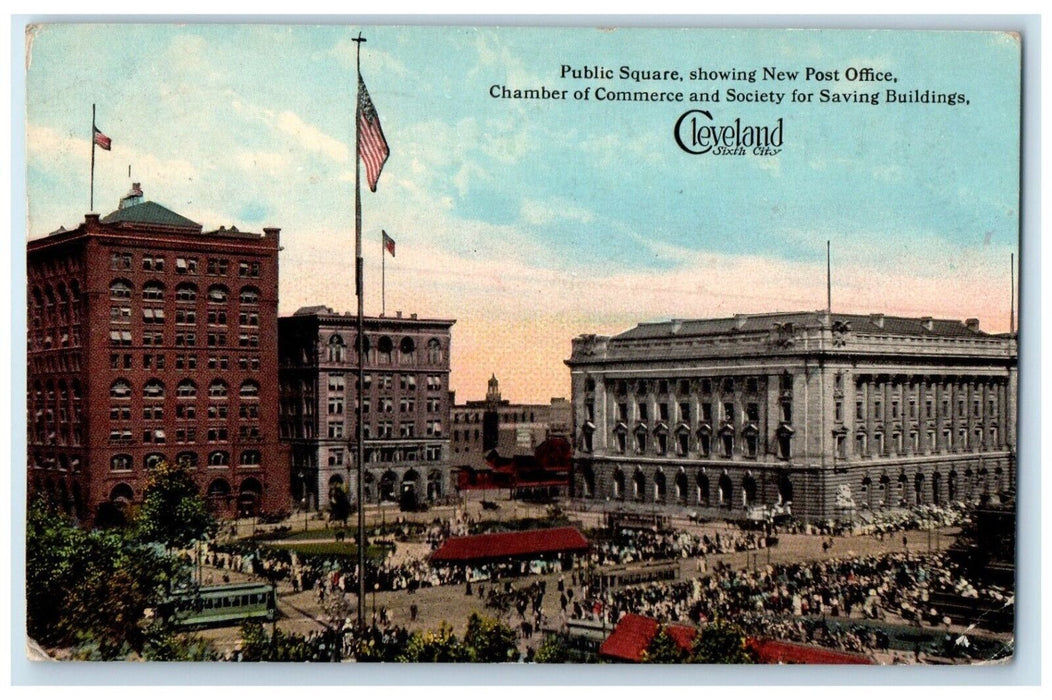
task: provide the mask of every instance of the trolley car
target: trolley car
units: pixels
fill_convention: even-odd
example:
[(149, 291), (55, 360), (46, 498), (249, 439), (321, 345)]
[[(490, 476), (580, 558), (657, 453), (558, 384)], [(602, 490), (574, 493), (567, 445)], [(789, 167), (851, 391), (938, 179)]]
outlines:
[(240, 583), (215, 586), (206, 586), (174, 593), (161, 605), (160, 614), (177, 627), (189, 628), (232, 625), (248, 620), (273, 621), (276, 615), (276, 601), (273, 587), (267, 583)]

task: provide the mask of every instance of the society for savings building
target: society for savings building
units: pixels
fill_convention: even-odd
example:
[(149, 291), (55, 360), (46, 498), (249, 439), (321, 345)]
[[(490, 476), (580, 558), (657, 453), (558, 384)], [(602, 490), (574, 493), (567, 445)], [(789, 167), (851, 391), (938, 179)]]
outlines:
[(574, 339), (570, 360), (575, 444), (572, 485), (575, 497), (623, 510), (695, 512), (714, 517), (745, 517), (787, 509), (801, 519), (854, 519), (883, 508), (974, 499), (1015, 488), (1017, 344), (1014, 336), (984, 334), (975, 318), (965, 321), (866, 315), (831, 314), (821, 311), (741, 315), (729, 318), (645, 323), (614, 337), (583, 335)]

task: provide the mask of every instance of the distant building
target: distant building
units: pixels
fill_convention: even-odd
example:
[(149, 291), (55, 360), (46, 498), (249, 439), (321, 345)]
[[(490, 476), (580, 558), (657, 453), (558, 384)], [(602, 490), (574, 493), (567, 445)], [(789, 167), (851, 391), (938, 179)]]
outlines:
[[(364, 423), (364, 498), (366, 503), (397, 502), (408, 489), (421, 501), (445, 498), (451, 491), (448, 430), (450, 410), (449, 375), (452, 320), (421, 319), (415, 314), (404, 318), (400, 312), (394, 317), (365, 317), (365, 376), (361, 407)], [(279, 319), (279, 353), (281, 396), (281, 437), (291, 448), (290, 475), (294, 500), (303, 507), (318, 508), (327, 506), (332, 488), (347, 488), (351, 502), (357, 501), (356, 445), (357, 369), (357, 317), (351, 313), (339, 314), (326, 306), (302, 307), (291, 316)]]
[(806, 520), (867, 518), (875, 510), (974, 499), (1015, 489), (1017, 346), (1014, 336), (984, 334), (975, 319), (964, 321), (804, 312), (766, 314), (642, 324), (613, 338), (585, 334), (573, 340), (571, 368), (575, 450), (573, 488), (577, 498), (607, 502), (615, 509), (650, 511), (654, 508), (728, 518), (764, 518), (787, 511)]
[(28, 483), (30, 496), (43, 495), (80, 518), (90, 520), (99, 504), (140, 502), (148, 469), (162, 460), (187, 464), (217, 513), (227, 515), (287, 509), (289, 504), (287, 460), (278, 441), (277, 322), (279, 228), (266, 228), (259, 234), (224, 228), (204, 233), (202, 226), (152, 201), (145, 201), (137, 183), (117, 210), (103, 217), (90, 213), (75, 230), (62, 229), (27, 244), (28, 306)]
[(565, 398), (552, 398), (549, 404), (514, 404), (502, 398), (497, 378), (493, 375), (488, 382), (486, 398), (481, 401), (470, 401), (452, 406), (453, 420), (451, 442), (453, 463), (457, 466), (466, 466), (476, 469), (486, 469), (492, 451), (504, 457), (533, 455), (540, 444), (552, 437), (569, 437), (571, 428), (571, 405)]

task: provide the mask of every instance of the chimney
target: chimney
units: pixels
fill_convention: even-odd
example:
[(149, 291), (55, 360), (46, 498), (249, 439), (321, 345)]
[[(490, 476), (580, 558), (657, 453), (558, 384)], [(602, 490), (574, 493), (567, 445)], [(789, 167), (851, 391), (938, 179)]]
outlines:
[(879, 328), (884, 328), (884, 323), (885, 319), (884, 314), (877, 313), (873, 314), (870, 314), (870, 322)]
[(929, 331), (933, 331), (933, 317), (922, 317), (920, 320), (921, 324), (925, 329)]
[(979, 332), (980, 322), (978, 318), (969, 318), (965, 320), (965, 326), (970, 330), (974, 332)]
[(411, 313), (410, 318), (413, 320), (417, 320), (418, 316), (417, 313), (413, 312), (415, 313)]
[(396, 313), (396, 318), (401, 319), (402, 317), (402, 312), (401, 310), (397, 310)]

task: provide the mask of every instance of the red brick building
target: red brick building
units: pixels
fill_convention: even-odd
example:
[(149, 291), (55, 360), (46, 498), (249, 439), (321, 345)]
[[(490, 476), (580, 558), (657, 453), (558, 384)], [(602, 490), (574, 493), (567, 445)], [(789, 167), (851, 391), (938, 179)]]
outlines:
[(144, 198), (137, 185), (110, 215), (88, 214), (80, 226), (31, 241), (27, 245), (28, 348), (27, 389), (28, 490), (31, 498), (40, 493), (80, 518), (90, 520), (100, 503), (140, 501), (147, 469), (159, 460), (184, 462), (194, 470), (199, 485), (219, 514), (280, 511), (289, 507), (288, 460), (278, 438), (277, 321), (279, 228), (264, 228), (262, 234), (242, 232), (233, 227), (204, 232), (202, 226)]

